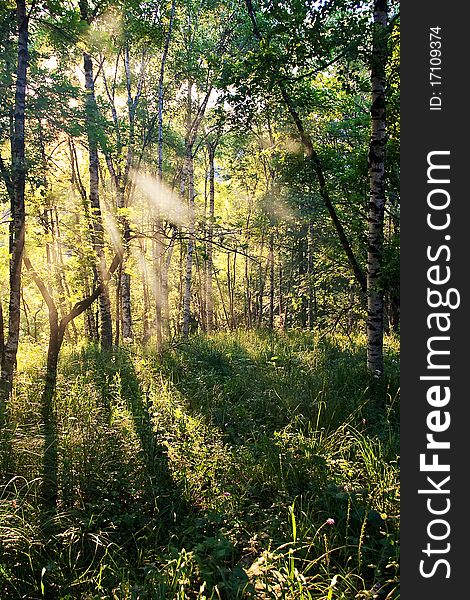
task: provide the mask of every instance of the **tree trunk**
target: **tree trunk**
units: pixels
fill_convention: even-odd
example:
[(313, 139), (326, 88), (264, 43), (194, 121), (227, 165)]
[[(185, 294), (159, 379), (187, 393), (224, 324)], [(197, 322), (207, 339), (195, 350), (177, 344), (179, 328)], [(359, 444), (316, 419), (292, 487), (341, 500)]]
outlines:
[(27, 338), (31, 336), (31, 331), (28, 313), (29, 313), (29, 309), (24, 296), (24, 290), (22, 287), (21, 292), (21, 299), (22, 307), (25, 319), (26, 331)]
[[(98, 261), (97, 279), (99, 284), (103, 283), (106, 270), (104, 248), (104, 235), (99, 196), (99, 171), (98, 148), (96, 131), (97, 125), (97, 110), (94, 92), (94, 81), (92, 59), (88, 53), (84, 53), (83, 57), (84, 61), (85, 82), (87, 95), (86, 100), (86, 119), (89, 154), (89, 197), (91, 209), (93, 247)], [(110, 349), (113, 344), (111, 307), (108, 286), (104, 284), (99, 298), (100, 316), (101, 320), (100, 341), (103, 349)]]
[(146, 273), (144, 273), (142, 278), (143, 300), (143, 313), (142, 317), (143, 321), (143, 330), (142, 341), (145, 346), (150, 338), (150, 324), (149, 320), (150, 306), (149, 292)]
[(115, 345), (118, 346), (119, 344), (121, 332), (121, 281), (122, 267), (118, 270), (117, 279), (116, 291), (115, 300), (116, 305), (115, 316)]
[[(248, 253), (245, 257), (245, 270), (244, 274), (245, 282), (245, 320), (247, 328), (251, 328), (253, 324), (252, 292), (251, 287), (250, 267)], [(248, 248), (250, 244), (250, 227), (252, 207), (252, 198), (250, 197), (248, 201), (248, 211), (246, 223), (246, 247)]]
[(198, 312), (198, 322), (203, 332), (207, 331), (206, 310), (205, 298), (203, 293), (205, 289), (203, 279), (204, 273), (201, 267), (201, 262), (198, 255), (196, 248), (194, 253), (195, 259), (197, 283), (196, 297), (199, 309)]
[(25, 0), (18, 0), (16, 9), (18, 29), (18, 52), (17, 73), (13, 122), (13, 131), (11, 139), (11, 154), (12, 158), (11, 179), (11, 185), (7, 186), (9, 190), (11, 209), (11, 219), (9, 233), (9, 251), (10, 255), (9, 274), (10, 293), (9, 300), (8, 337), (4, 346), (0, 385), (0, 423), (4, 415), (7, 401), (11, 392), (18, 347), (19, 337), (21, 302), (20, 298), (22, 262), (24, 249), (25, 231), (25, 191), (26, 173), (25, 150), (25, 110), (26, 84), (28, 61), (28, 17)]
[(388, 311), (389, 315), (389, 321), (392, 331), (396, 333), (399, 332), (400, 316), (400, 302), (399, 293), (393, 287), (389, 292), (389, 307)]
[(245, 321), (247, 328), (251, 328), (253, 323), (252, 304), (252, 296), (249, 265), (249, 259), (247, 255), (245, 258), (245, 271), (244, 275), (245, 283)]
[[(122, 339), (129, 341), (133, 340), (133, 331), (131, 305), (131, 277), (129, 272), (127, 272), (125, 267), (129, 256), (129, 246), (131, 234), (128, 217), (122, 216), (119, 219), (121, 224), (124, 243), (125, 258), (122, 266), (120, 270), (119, 294), (120, 298), (120, 320), (122, 327)], [(126, 208), (125, 195), (124, 189), (120, 186), (117, 191), (117, 207), (122, 209)], [(117, 306), (115, 310), (119, 310)]]
[(279, 325), (280, 329), (284, 330), (284, 318), (283, 309), (284, 305), (283, 300), (283, 268), (281, 262), (279, 265), (278, 292), (278, 303)]
[(183, 307), (184, 285), (184, 261), (185, 251), (184, 247), (183, 238), (181, 237), (179, 238), (180, 244), (179, 243), (178, 277), (178, 296), (177, 319), (177, 324), (176, 331), (181, 332), (180, 324), (182, 324)]
[[(134, 162), (135, 132), (135, 117), (144, 82), (146, 63), (146, 49), (143, 50), (136, 93), (133, 98), (132, 93), (132, 82), (129, 45), (126, 41), (123, 51), (123, 55), (127, 96), (127, 127), (128, 137), (125, 161), (122, 152), (124, 145), (122, 141), (119, 116), (115, 104), (116, 79), (110, 92), (104, 71), (102, 71), (104, 84), (111, 107), (112, 116), (116, 135), (116, 149), (117, 159), (115, 163), (107, 148), (102, 146), (116, 196), (116, 206), (118, 210), (118, 219), (121, 229), (125, 254), (122, 267), (119, 275), (118, 292), (116, 299), (116, 328), (115, 343), (118, 344), (120, 339), (120, 331), (122, 331), (122, 339), (128, 341), (133, 339), (132, 309), (131, 296), (131, 276), (125, 266), (130, 254), (130, 245), (131, 231), (128, 217), (125, 211), (134, 188), (133, 182), (130, 181), (131, 169)], [(116, 64), (116, 73), (118, 65), (120, 52)]]
[(166, 340), (170, 338), (170, 322), (169, 299), (169, 286), (168, 277), (171, 260), (176, 243), (177, 237), (177, 231), (175, 230), (171, 238), (168, 246), (166, 250), (166, 257), (161, 261), (162, 273), (161, 280), (162, 302), (162, 316), (163, 334)]
[[(164, 264), (162, 236), (163, 230), (162, 218), (158, 215), (155, 221), (154, 233), (155, 237), (154, 256), (154, 267), (156, 290), (156, 306), (155, 325), (156, 331), (157, 349), (160, 350), (163, 343), (163, 337), (169, 333), (169, 323), (164, 321), (168, 313), (165, 309), (165, 291), (168, 287), (164, 280)], [(172, 32), (175, 10), (175, 0), (173, 0), (170, 13), (170, 19), (162, 55), (158, 88), (157, 142), (158, 154), (158, 178), (161, 185), (163, 184), (163, 116), (164, 94), (164, 80), (165, 68)]]
[(221, 285), (216, 271), (214, 271), (214, 275), (219, 292), (221, 300), (221, 302), (224, 314), (227, 327), (230, 331), (230, 321), (226, 306), (225, 304), (224, 297)]
[(316, 316), (315, 295), (314, 266), (314, 233), (313, 224), (309, 222), (308, 231), (308, 302), (308, 328), (313, 330)]
[(122, 336), (123, 340), (130, 341), (134, 338), (131, 311), (131, 275), (123, 269), (121, 275), (120, 287), (121, 295), (121, 310)]
[[(117, 207), (123, 209), (127, 208), (129, 198), (132, 192), (129, 185), (131, 169), (134, 162), (135, 134), (135, 117), (143, 86), (146, 67), (146, 49), (142, 53), (140, 70), (135, 97), (132, 96), (132, 84), (129, 45), (126, 41), (124, 48), (124, 63), (127, 94), (128, 140), (124, 174), (120, 168), (115, 169), (111, 158), (107, 159), (109, 169), (114, 180), (117, 194)], [(122, 340), (132, 341), (134, 337), (132, 319), (131, 286), (131, 275), (125, 267), (129, 258), (131, 231), (128, 217), (125, 213), (120, 215), (119, 220), (121, 225), (124, 245), (124, 257), (120, 280), (120, 305), (122, 332)]]
[(299, 114), (285, 88), (279, 83), (283, 99), (295, 123), (300, 135), (303, 146), (315, 172), (319, 186), (319, 193), (334, 225), (339, 240), (348, 260), (350, 266), (363, 292), (366, 292), (367, 286), (366, 278), (356, 258), (334, 206), (331, 200), (327, 186), (323, 169), (320, 159), (309, 136), (305, 131)]
[(268, 257), (269, 265), (270, 290), (269, 297), (269, 328), (273, 330), (274, 322), (274, 308), (275, 288), (274, 265), (274, 235), (275, 234), (271, 233), (269, 243), (269, 259)]
[[(162, 239), (162, 231), (163, 225), (160, 217), (159, 216), (155, 219), (154, 226), (154, 238), (152, 246), (153, 254), (153, 268), (155, 279), (155, 326), (157, 350), (159, 353), (162, 348), (163, 340), (163, 312), (162, 308), (163, 302), (163, 294), (162, 290), (163, 286), (162, 277), (163, 248)], [(160, 183), (162, 180), (160, 177)]]
[(230, 329), (234, 329), (234, 304), (233, 287), (234, 283), (232, 280), (232, 271), (230, 259), (230, 252), (227, 252), (227, 293), (229, 304)]
[(287, 282), (287, 286), (285, 296), (284, 308), (283, 327), (286, 328), (287, 326), (289, 311), (289, 305), (290, 295), (292, 286), (294, 271), (294, 258), (295, 244), (295, 240), (293, 240), (290, 255), (289, 274)]
[(53, 400), (57, 379), (58, 360), (64, 337), (68, 324), (90, 307), (95, 300), (100, 297), (103, 288), (113, 273), (120, 265), (122, 261), (122, 255), (120, 252), (114, 259), (109, 270), (103, 274), (103, 282), (88, 296), (83, 300), (75, 304), (71, 310), (59, 320), (59, 315), (56, 304), (43, 281), (35, 271), (28, 257), (23, 257), (27, 269), (38, 288), (48, 308), (50, 333), (46, 367), (45, 383), (42, 396), (42, 414), (44, 439), (43, 476), (42, 496), (45, 507), (49, 509), (55, 509), (58, 494), (57, 483), (57, 431), (56, 420), (53, 405)]
[(59, 328), (59, 323), (57, 310), (54, 306), (53, 309), (49, 308), (49, 324), (50, 328), (45, 383), (43, 391), (41, 405), (44, 442), (43, 469), (42, 496), (44, 506), (48, 509), (54, 509), (57, 503), (58, 491), (57, 477), (58, 471), (58, 458), (57, 423), (53, 403), (53, 399), (56, 386), (59, 355), (63, 339), (64, 330)]
[[(85, 336), (88, 341), (95, 343), (97, 343), (99, 339), (97, 320), (95, 318), (95, 314), (92, 305), (85, 310), (84, 316), (84, 324)], [(90, 281), (89, 283), (88, 273), (86, 269), (82, 268), (82, 276), (84, 284), (84, 291), (86, 296), (89, 296), (91, 292)]]
[(189, 221), (188, 234), (188, 241), (186, 258), (185, 279), (183, 302), (183, 336), (185, 337), (189, 334), (191, 318), (191, 297), (192, 271), (194, 247), (195, 219), (195, 206), (194, 183), (194, 169), (191, 147), (187, 151), (186, 162), (187, 160), (188, 184), (188, 217)]
[[(65, 312), (70, 312), (71, 306), (67, 300), (71, 295), (67, 280), (64, 275), (64, 264), (62, 237), (58, 212), (57, 205), (54, 205), (51, 215), (51, 221), (53, 229), (55, 244), (55, 254), (57, 257), (58, 272), (57, 273), (57, 282), (62, 298), (62, 304)], [(69, 334), (67, 339), (71, 340), (74, 345), (76, 345), (78, 341), (78, 334), (74, 320), (71, 323), (72, 335)]]
[(234, 251), (233, 262), (233, 267), (232, 271), (233, 275), (232, 288), (232, 304), (233, 308), (232, 317), (233, 328), (235, 329), (237, 325), (236, 313), (235, 308), (235, 304), (236, 294), (235, 296), (236, 288), (236, 271), (237, 273), (236, 267), (238, 252), (236, 247)]
[(171, 8), (169, 24), (164, 46), (161, 63), (158, 90), (158, 172), (160, 183), (163, 179), (163, 111), (164, 89), (164, 79), (165, 67), (171, 39), (174, 18), (175, 10), (175, 0), (173, 0)]
[(183, 302), (183, 324), (182, 331), (184, 338), (188, 335), (190, 327), (191, 315), (191, 294), (192, 268), (194, 247), (195, 221), (195, 201), (194, 178), (194, 159), (193, 150), (200, 125), (205, 113), (212, 89), (210, 84), (204, 97), (196, 112), (194, 119), (192, 119), (192, 82), (188, 80), (187, 101), (186, 140), (185, 141), (185, 158), (181, 180), (181, 197), (184, 198), (185, 185), (187, 179), (188, 189), (188, 242), (186, 258), (185, 279)]
[(300, 228), (300, 235), (298, 241), (298, 266), (299, 280), (301, 287), (299, 291), (300, 301), (300, 321), (302, 328), (306, 328), (308, 321), (308, 298), (307, 294), (308, 274), (308, 249), (307, 232), (308, 230), (305, 224)]
[(380, 281), (382, 265), (383, 247), (383, 234), (385, 195), (385, 151), (386, 141), (385, 68), (387, 49), (386, 27), (387, 23), (387, 0), (374, 0), (374, 23), (371, 74), (372, 97), (371, 108), (371, 135), (369, 156), (370, 197), (368, 215), (367, 302), (367, 366), (370, 372), (378, 376), (383, 373), (383, 289)]
[(264, 247), (264, 232), (261, 237), (260, 256), (258, 270), (258, 289), (256, 307), (257, 312), (256, 316), (258, 328), (262, 326), (264, 293), (265, 279), (266, 274), (262, 264)]
[(215, 157), (216, 143), (208, 143), (209, 165), (209, 215), (207, 231), (207, 262), (206, 285), (207, 324), (207, 331), (212, 331), (214, 327), (214, 308), (213, 285), (213, 234), (214, 228), (215, 206)]

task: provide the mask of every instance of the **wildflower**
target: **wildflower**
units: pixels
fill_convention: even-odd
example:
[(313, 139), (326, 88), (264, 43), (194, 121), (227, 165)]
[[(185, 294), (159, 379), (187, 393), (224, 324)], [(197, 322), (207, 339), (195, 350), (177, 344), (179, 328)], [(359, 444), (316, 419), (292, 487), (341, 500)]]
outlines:
[(326, 525), (333, 526), (335, 524), (335, 520), (334, 519), (330, 517), (331, 518), (327, 518), (325, 522)]
[(225, 491), (223, 493), (224, 496), (228, 497), (232, 496), (231, 495), (229, 492)]

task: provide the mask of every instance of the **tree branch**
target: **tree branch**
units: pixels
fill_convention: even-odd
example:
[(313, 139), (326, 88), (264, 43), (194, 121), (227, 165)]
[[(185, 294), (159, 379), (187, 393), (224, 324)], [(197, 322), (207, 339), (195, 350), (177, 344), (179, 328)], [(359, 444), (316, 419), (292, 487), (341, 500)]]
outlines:
[(49, 310), (49, 314), (57, 319), (58, 312), (55, 303), (46, 286), (44, 282), (37, 272), (35, 271), (29, 258), (25, 254), (23, 257), (23, 261), (28, 272), (38, 288)]
[[(123, 252), (118, 252), (115, 256), (103, 280), (93, 291), (89, 296), (76, 303), (68, 314), (63, 317), (60, 321), (59, 328), (64, 333), (68, 323), (84, 312), (99, 297), (105, 286), (122, 261), (123, 256)], [(44, 282), (32, 265), (28, 257), (24, 255), (23, 261), (31, 277), (37, 286), (48, 308), (50, 316), (57, 320), (58, 316), (58, 312), (54, 300), (48, 291)]]

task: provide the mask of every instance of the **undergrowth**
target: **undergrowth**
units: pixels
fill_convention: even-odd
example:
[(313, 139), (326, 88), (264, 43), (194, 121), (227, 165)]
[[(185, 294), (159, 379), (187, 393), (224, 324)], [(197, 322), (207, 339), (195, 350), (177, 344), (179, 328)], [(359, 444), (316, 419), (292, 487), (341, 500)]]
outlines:
[(194, 337), (159, 356), (153, 350), (130, 347), (108, 355), (93, 347), (63, 353), (55, 402), (58, 437), (58, 506), (53, 512), (41, 503), (43, 441), (39, 407), (43, 357), (38, 347), (23, 348), (15, 392), (9, 408), (9, 426), (2, 434), (0, 453), (2, 476), (0, 492), (0, 598), (164, 599), (267, 598), (336, 600), (398, 598), (399, 459), (398, 351), (395, 340), (387, 340), (385, 376), (372, 381), (365, 369), (365, 341), (362, 337), (318, 336), (308, 333), (234, 332)]

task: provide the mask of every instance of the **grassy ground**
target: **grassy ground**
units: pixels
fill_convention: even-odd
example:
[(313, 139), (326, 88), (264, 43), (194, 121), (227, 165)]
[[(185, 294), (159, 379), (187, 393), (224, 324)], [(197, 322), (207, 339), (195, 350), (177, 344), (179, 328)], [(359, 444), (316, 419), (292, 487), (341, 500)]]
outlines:
[(366, 372), (364, 339), (333, 337), (319, 339), (308, 333), (271, 334), (260, 332), (241, 332), (194, 338), (161, 356), (131, 348), (113, 355), (103, 354), (94, 348), (64, 352), (57, 391), (59, 504), (56, 513), (44, 509), (39, 501), (43, 451), (39, 406), (42, 354), (37, 348), (22, 349), (16, 392), (10, 408), (12, 425), (1, 441), (3, 483), (0, 489), (0, 598), (105, 598), (128, 599), (189, 598), (398, 599), (398, 516), (399, 508), (398, 455), (398, 349), (391, 339), (387, 344), (385, 378), (371, 382)]

